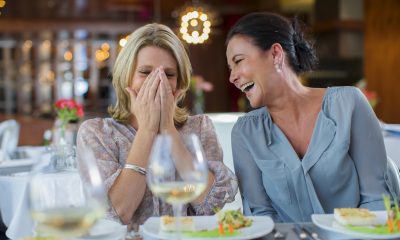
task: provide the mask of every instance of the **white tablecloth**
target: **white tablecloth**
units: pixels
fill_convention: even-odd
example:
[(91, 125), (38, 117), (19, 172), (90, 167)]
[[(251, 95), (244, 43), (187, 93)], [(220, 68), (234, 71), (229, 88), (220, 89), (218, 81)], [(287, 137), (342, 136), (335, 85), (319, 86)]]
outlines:
[[(31, 228), (25, 228), (25, 226), (32, 226), (33, 223), (28, 210), (28, 199), (26, 194), (27, 178), (26, 176), (16, 177), (18, 176), (0, 176), (0, 190), (1, 194), (0, 205), (0, 209), (2, 217), (2, 220), (7, 227), (8, 227), (7, 231), (7, 236), (12, 239), (16, 239), (20, 237), (25, 236), (32, 235)], [(10, 236), (8, 233), (12, 233)]]

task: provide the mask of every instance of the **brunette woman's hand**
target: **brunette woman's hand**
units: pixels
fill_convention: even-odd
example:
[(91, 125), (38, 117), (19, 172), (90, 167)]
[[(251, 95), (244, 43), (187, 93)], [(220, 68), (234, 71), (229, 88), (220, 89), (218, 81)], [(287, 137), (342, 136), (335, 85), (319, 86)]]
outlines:
[(161, 109), (160, 128), (160, 132), (164, 132), (169, 131), (176, 129), (174, 123), (175, 101), (175, 97), (172, 90), (169, 82), (164, 70), (161, 68), (159, 73), (160, 79), (160, 85), (159, 89), (160, 97)]
[(153, 132), (157, 133), (159, 131), (161, 112), (160, 88), (160, 74), (159, 76), (160, 69), (158, 68), (151, 72), (144, 82), (137, 94), (132, 88), (128, 87), (125, 89), (130, 93), (131, 107), (131, 113), (135, 116), (139, 129)]

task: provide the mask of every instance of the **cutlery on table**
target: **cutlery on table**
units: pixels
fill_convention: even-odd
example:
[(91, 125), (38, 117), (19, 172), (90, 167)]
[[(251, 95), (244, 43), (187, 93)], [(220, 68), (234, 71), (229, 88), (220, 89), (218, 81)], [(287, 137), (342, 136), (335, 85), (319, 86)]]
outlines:
[(321, 240), (321, 239), (318, 234), (319, 233), (315, 233), (317, 232), (313, 231), (311, 227), (307, 226), (303, 226), (302, 228), (304, 232), (305, 232), (312, 238), (310, 239), (317, 240)]
[(277, 230), (275, 228), (272, 230), (273, 236), (273, 238), (277, 240), (279, 239), (281, 240), (286, 239), (286, 233), (282, 233)]
[(294, 225), (294, 227), (292, 227), (292, 230), (295, 232), (299, 239), (309, 239), (309, 237), (307, 233), (301, 229), (299, 225)]
[(316, 232), (312, 230), (307, 226), (302, 226), (295, 224), (295, 227), (294, 225), (293, 230), (297, 235), (300, 239), (308, 239), (317, 240), (321, 240)]

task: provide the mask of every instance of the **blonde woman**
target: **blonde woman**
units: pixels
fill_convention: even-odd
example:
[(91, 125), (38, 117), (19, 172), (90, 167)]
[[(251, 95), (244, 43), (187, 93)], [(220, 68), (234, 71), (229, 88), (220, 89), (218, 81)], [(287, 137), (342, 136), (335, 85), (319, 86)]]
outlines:
[[(222, 151), (217, 139), (211, 120), (204, 115), (189, 116), (185, 109), (177, 105), (184, 97), (188, 89), (191, 72), (191, 65), (184, 47), (176, 35), (166, 26), (159, 24), (148, 24), (136, 30), (130, 35), (127, 43), (118, 55), (113, 72), (113, 85), (115, 89), (117, 98), (116, 104), (108, 110), (112, 118), (96, 118), (85, 121), (81, 126), (78, 133), (77, 148), (78, 161), (83, 149), (89, 147), (94, 151), (107, 188), (110, 206), (109, 217), (127, 224), (142, 224), (148, 217), (172, 214), (171, 206), (154, 197), (146, 184), (145, 176), (140, 170), (147, 167), (151, 147), (157, 134), (162, 133), (168, 133), (175, 137), (191, 133), (198, 134), (208, 162), (209, 170), (209, 176), (207, 188), (200, 197), (184, 207), (183, 215), (208, 215), (213, 214), (213, 209), (217, 207), (221, 208), (227, 202), (233, 201), (237, 190), (236, 176), (222, 163)], [(136, 171), (125, 167), (135, 165)]]

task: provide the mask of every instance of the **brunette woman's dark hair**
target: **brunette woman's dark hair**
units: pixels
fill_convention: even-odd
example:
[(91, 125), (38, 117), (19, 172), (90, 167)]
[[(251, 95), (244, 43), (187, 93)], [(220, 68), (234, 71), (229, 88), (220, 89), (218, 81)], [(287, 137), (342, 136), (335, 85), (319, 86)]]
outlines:
[(236, 35), (243, 35), (251, 38), (254, 44), (264, 51), (269, 50), (274, 43), (279, 43), (288, 56), (289, 63), (293, 70), (298, 74), (309, 71), (314, 70), (318, 61), (313, 44), (313, 43), (305, 38), (298, 19), (294, 18), (291, 20), (277, 14), (264, 12), (257, 13), (251, 13), (240, 18), (236, 24), (230, 29), (226, 42), (227, 43)]

